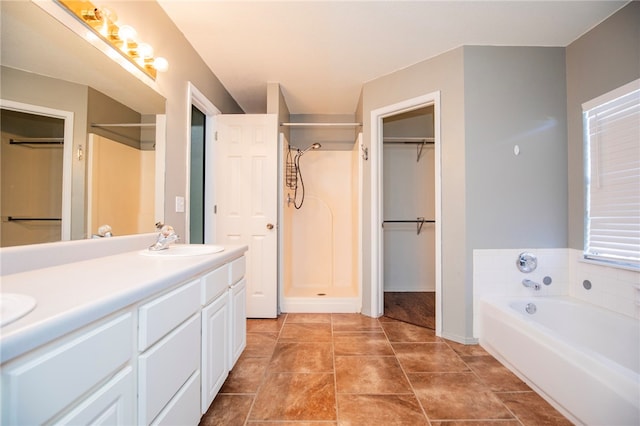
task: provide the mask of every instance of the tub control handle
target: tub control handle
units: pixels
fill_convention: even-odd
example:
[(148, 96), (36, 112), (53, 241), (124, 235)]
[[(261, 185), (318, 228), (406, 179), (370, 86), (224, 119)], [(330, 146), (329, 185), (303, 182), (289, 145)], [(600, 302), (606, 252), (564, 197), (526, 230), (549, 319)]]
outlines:
[(518, 257), (516, 264), (518, 268), (521, 272), (527, 273), (531, 272), (535, 270), (537, 266), (537, 258), (534, 254), (526, 252), (522, 252)]

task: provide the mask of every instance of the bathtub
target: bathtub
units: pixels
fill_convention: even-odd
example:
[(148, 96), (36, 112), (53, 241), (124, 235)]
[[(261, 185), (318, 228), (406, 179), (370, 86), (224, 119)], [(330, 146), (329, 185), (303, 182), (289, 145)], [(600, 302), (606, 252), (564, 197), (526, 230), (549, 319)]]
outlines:
[[(505, 365), (572, 421), (577, 424), (596, 425), (640, 425), (640, 321), (567, 297), (533, 297), (524, 299), (489, 297), (480, 301), (479, 332), (480, 345)], [(527, 313), (527, 304), (535, 304), (535, 313)], [(529, 305), (529, 311), (534, 311), (533, 306)]]

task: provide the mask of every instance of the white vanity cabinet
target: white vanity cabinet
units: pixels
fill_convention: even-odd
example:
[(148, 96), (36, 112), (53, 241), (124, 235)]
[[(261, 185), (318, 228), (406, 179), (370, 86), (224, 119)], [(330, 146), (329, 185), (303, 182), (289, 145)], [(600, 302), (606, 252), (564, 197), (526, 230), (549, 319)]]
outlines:
[(198, 398), (189, 407), (189, 400), (179, 401), (186, 395), (190, 394), (188, 389), (200, 376), (200, 280), (195, 280), (140, 306), (139, 311), (139, 327), (138, 348), (141, 352), (138, 356), (138, 425), (162, 424), (164, 419), (176, 419), (181, 424), (197, 424), (200, 417)]
[(229, 363), (228, 352), (231, 330), (228, 297), (230, 278), (230, 264), (226, 264), (221, 267), (207, 274), (201, 279), (202, 289), (201, 301), (203, 306), (201, 318), (202, 324), (202, 357), (201, 414), (205, 413), (226, 379), (229, 371)]
[(135, 393), (136, 385), (132, 364), (135, 351), (135, 319), (132, 312), (125, 312), (85, 327), (40, 349), (33, 351), (2, 366), (2, 425), (68, 424), (105, 424), (128, 425), (135, 423)]
[[(213, 258), (157, 260), (134, 252), (52, 268), (3, 276), (3, 291), (21, 292), (24, 285), (38, 300), (38, 305), (32, 313), (0, 330), (1, 352), (0, 425), (196, 425), (217, 394), (246, 343), (244, 284), (244, 246), (232, 247)], [(65, 306), (55, 297), (49, 297), (50, 287), (38, 283), (49, 280), (58, 283), (57, 292), (76, 296), (64, 299)], [(93, 272), (107, 267), (113, 273), (107, 277)], [(93, 277), (89, 284), (68, 278), (89, 276)]]
[(242, 257), (231, 262), (231, 286), (229, 292), (229, 301), (231, 322), (231, 326), (229, 350), (230, 370), (234, 366), (246, 346), (246, 281), (244, 278), (246, 266), (246, 258)]
[(201, 414), (205, 414), (246, 345), (246, 287), (244, 278), (245, 270), (245, 258), (241, 257), (205, 275), (202, 279), (202, 365)]

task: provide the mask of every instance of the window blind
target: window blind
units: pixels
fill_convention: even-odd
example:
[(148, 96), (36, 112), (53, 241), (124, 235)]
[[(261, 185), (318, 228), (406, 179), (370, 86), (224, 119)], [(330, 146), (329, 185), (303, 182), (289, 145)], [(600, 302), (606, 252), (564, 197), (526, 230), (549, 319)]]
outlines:
[(587, 185), (587, 193), (585, 233), (585, 257), (625, 264), (640, 267), (640, 79), (630, 84), (600, 97), (583, 105), (583, 109), (588, 150), (586, 181)]

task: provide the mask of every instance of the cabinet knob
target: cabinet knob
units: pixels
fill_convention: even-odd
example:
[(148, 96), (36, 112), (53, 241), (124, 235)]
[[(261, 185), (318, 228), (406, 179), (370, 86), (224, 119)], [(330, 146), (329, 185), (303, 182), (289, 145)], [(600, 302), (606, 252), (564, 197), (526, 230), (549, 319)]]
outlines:
[(266, 226), (266, 228), (270, 230), (274, 228), (274, 225), (270, 223), (269, 222)]

